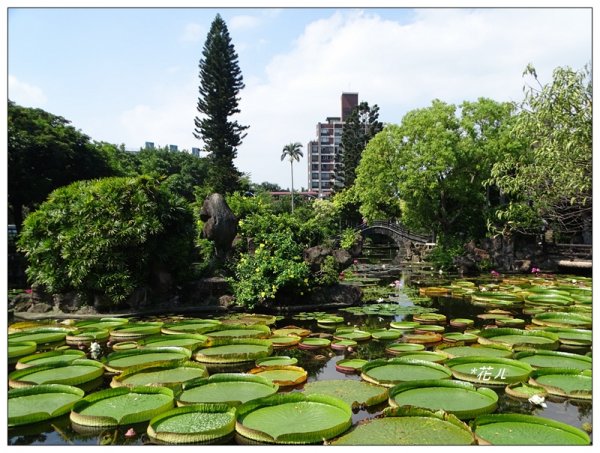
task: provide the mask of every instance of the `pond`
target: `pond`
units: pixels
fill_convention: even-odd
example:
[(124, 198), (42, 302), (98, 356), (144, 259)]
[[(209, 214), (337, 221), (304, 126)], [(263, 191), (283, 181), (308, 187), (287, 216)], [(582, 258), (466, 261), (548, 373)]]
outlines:
[[(342, 398), (344, 383), (351, 394), (350, 381), (367, 383), (386, 392), (386, 397), (373, 404), (355, 404), (350, 413), (352, 428), (362, 425), (388, 411), (393, 398), (402, 406), (402, 400), (414, 391), (406, 382), (441, 379), (453, 382), (467, 382), (459, 385), (488, 390), (473, 393), (493, 400), (492, 414), (523, 414), (561, 423), (588, 433), (591, 443), (592, 404), (590, 387), (588, 395), (573, 393), (567, 396), (543, 391), (542, 401), (507, 393), (508, 382), (523, 386), (538, 372), (540, 382), (549, 377), (538, 371), (565, 360), (578, 360), (591, 371), (591, 278), (551, 275), (464, 279), (419, 271), (407, 272), (391, 266), (362, 265), (347, 272), (344, 284), (362, 285), (365, 302), (364, 306), (343, 308), (332, 311), (292, 312), (274, 318), (267, 327), (254, 328), (258, 334), (247, 333), (260, 321), (269, 319), (265, 314), (244, 319), (241, 313), (234, 313), (231, 319), (220, 318), (221, 330), (212, 329), (215, 341), (211, 347), (252, 336), (256, 348), (265, 337), (274, 337), (275, 346), (266, 355), (270, 357), (286, 356), (294, 363), (285, 372), (302, 370), (294, 386), (282, 379), (276, 394), (315, 393), (325, 381), (334, 381)], [(72, 423), (69, 413), (48, 420), (8, 428), (8, 445), (141, 445), (155, 443), (148, 433), (148, 421), (126, 423), (121, 426), (91, 429)], [(256, 365), (259, 359), (229, 363), (214, 363), (206, 349), (195, 347), (194, 357), (205, 365), (208, 376), (230, 373), (254, 373), (270, 377)], [(112, 348), (121, 343), (120, 352), (126, 353), (157, 334), (128, 339), (111, 334), (110, 343), (99, 341), (102, 350), (94, 353), (98, 360), (115, 353)], [(83, 385), (86, 396), (109, 388), (121, 371), (115, 361), (112, 370), (104, 369), (102, 376)], [(468, 354), (448, 354), (456, 348), (476, 345), (507, 353), (499, 357), (472, 361)], [(532, 323), (554, 313), (567, 313), (576, 320), (590, 318), (590, 326), (574, 324), (572, 329), (549, 322), (542, 324)], [(161, 336), (167, 338), (165, 327), (181, 325), (187, 318), (167, 315), (159, 318), (129, 320), (130, 326), (140, 322), (156, 322)], [(589, 343), (562, 341), (569, 331), (589, 332)], [(414, 379), (406, 377), (414, 371), (403, 371), (393, 379), (388, 377), (392, 367), (409, 367), (420, 367)], [(236, 433), (218, 442), (231, 445), (254, 443)], [(527, 377), (522, 379), (511, 374), (515, 358), (526, 368)], [(567, 304), (562, 298), (568, 287), (584, 295)], [(460, 379), (461, 360), (473, 369), (472, 374)], [(436, 392), (452, 392), (455, 385), (435, 386)], [(447, 373), (439, 377), (419, 379), (420, 373)], [(409, 437), (398, 440), (398, 444), (423, 444)], [(474, 413), (460, 418), (467, 426), (476, 417)], [(285, 347), (290, 335), (295, 336), (297, 344)], [(436, 441), (434, 436), (432, 444), (446, 444), (443, 437)], [(519, 303), (514, 303), (510, 294), (519, 294)], [(488, 296), (493, 293), (499, 301), (496, 305)], [(15, 374), (15, 363), (9, 366), (9, 374)], [(366, 444), (378, 445), (378, 439), (372, 438)], [(200, 331), (180, 330), (179, 333), (193, 334)], [(326, 443), (334, 443), (339, 434), (328, 439)], [(561, 341), (556, 341), (556, 332), (562, 333)], [(81, 348), (90, 357), (90, 347)], [(587, 372), (578, 369), (576, 378)], [(529, 335), (543, 330), (549, 334)], [(402, 351), (408, 345), (416, 351)], [(406, 358), (408, 353), (421, 355)], [(209, 336), (205, 328), (200, 335)]]

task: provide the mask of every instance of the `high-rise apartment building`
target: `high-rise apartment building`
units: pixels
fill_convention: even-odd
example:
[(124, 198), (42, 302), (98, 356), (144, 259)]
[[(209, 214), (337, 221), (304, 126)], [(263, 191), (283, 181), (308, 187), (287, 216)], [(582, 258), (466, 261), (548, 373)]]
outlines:
[(308, 178), (308, 187), (310, 191), (318, 192), (319, 196), (328, 196), (332, 191), (335, 184), (339, 162), (340, 149), (343, 126), (347, 118), (355, 107), (358, 105), (358, 93), (342, 93), (341, 98), (341, 117), (327, 117), (325, 122), (321, 122), (317, 123), (316, 131), (317, 139), (309, 142), (307, 146)]

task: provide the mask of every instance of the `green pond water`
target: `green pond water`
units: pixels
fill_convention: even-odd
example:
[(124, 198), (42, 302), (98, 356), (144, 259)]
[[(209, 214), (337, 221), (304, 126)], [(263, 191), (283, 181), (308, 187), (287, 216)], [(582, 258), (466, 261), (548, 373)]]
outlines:
[[(318, 325), (317, 320), (294, 312), (279, 317), (271, 329), (279, 329), (291, 325), (304, 328), (330, 339), (336, 327), (355, 327), (361, 330), (371, 330), (390, 327), (390, 321), (411, 321), (415, 306), (414, 299), (415, 292), (406, 292), (406, 288), (416, 288), (423, 285), (438, 286), (450, 284), (453, 280), (430, 273), (409, 274), (389, 268), (379, 273), (375, 272), (380, 266), (365, 267), (369, 278), (356, 284), (380, 287), (383, 291), (378, 303), (390, 304), (399, 314), (390, 315), (390, 310), (377, 314), (360, 314), (346, 310), (327, 311), (330, 315), (342, 316), (343, 322), (334, 326)], [(8, 445), (96, 445), (101, 444), (124, 445), (142, 445), (151, 443), (146, 433), (148, 422), (100, 431), (83, 432), (72, 427), (68, 414), (45, 422), (8, 429)], [(361, 380), (360, 373), (342, 373), (336, 369), (336, 362), (345, 359), (358, 359), (371, 360), (397, 357), (385, 351), (387, 346), (397, 341), (360, 341), (356, 346), (341, 351), (326, 347), (314, 350), (301, 349), (296, 346), (285, 348), (275, 348), (270, 356), (289, 356), (298, 359), (297, 365), (308, 372), (307, 382), (294, 387), (281, 387), (279, 392), (302, 392), (306, 383), (328, 380)], [(565, 423), (579, 429), (592, 423), (592, 402), (588, 401), (547, 396), (544, 407), (506, 395), (503, 388), (491, 387), (499, 395), (498, 406), (494, 413), (514, 413), (534, 415)], [(487, 308), (474, 305), (462, 298), (433, 297), (423, 303), (426, 307), (446, 316), (447, 320), (462, 318), (474, 319), (474, 330), (494, 323), (493, 319), (482, 319), (476, 316), (485, 312)], [(247, 372), (256, 366), (254, 361), (225, 365), (206, 364), (210, 375), (222, 372)], [(374, 406), (353, 411), (352, 420), (354, 425), (363, 420), (370, 419), (381, 413), (388, 405), (387, 401)], [(106, 373), (94, 390), (86, 390), (86, 394), (109, 387), (112, 375)], [(523, 314), (521, 309), (512, 309), (514, 316), (525, 320), (529, 325), (532, 315)], [(170, 322), (173, 318), (166, 314), (164, 317), (138, 320)], [(465, 331), (445, 323), (445, 333)], [(390, 283), (398, 280), (404, 289), (395, 288), (392, 292)], [(582, 354), (591, 351), (591, 347), (586, 347), (576, 352)], [(425, 350), (433, 351), (435, 344), (425, 344)], [(238, 443), (234, 437), (226, 442), (232, 446)], [(132, 427), (136, 435), (128, 436), (124, 435)], [(195, 317), (212, 318), (203, 314)], [(9, 372), (15, 368), (9, 365)], [(105, 347), (106, 353), (111, 351)]]

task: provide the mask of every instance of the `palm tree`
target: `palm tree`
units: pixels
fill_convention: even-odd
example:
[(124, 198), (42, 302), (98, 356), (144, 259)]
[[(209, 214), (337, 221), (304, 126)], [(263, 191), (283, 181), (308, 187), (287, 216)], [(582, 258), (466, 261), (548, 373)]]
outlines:
[(294, 199), (293, 176), (293, 160), (299, 161), (303, 154), (301, 150), (303, 145), (298, 142), (293, 143), (289, 143), (283, 147), (283, 151), (281, 157), (282, 162), (286, 157), (289, 158), (290, 163), (291, 167), (291, 209), (293, 214), (294, 208)]

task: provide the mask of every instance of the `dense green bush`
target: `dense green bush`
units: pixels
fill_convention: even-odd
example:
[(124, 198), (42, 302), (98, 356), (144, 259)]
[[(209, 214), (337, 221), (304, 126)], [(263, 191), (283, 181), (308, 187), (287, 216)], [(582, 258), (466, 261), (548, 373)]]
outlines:
[(54, 191), (38, 210), (27, 216), (18, 244), (27, 257), (29, 266), (27, 272), (29, 280), (42, 286), (51, 293), (75, 291), (89, 301), (96, 296), (104, 297), (114, 304), (124, 301), (136, 288), (152, 284), (159, 272), (167, 272), (177, 281), (183, 278), (190, 268), (193, 257), (194, 226), (192, 213), (187, 203), (166, 188), (164, 182), (147, 176), (140, 176), (77, 182)]

